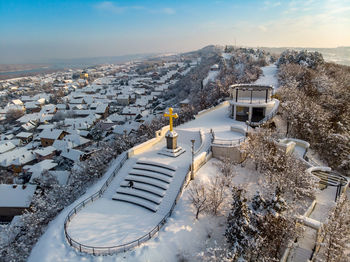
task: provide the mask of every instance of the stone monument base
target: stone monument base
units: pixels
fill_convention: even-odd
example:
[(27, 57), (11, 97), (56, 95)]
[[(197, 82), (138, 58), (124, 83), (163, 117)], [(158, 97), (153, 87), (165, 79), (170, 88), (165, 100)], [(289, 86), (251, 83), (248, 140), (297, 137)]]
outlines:
[(177, 148), (173, 149), (163, 148), (160, 152), (159, 150), (158, 154), (165, 155), (171, 157), (177, 157), (186, 151), (186, 150), (179, 146)]

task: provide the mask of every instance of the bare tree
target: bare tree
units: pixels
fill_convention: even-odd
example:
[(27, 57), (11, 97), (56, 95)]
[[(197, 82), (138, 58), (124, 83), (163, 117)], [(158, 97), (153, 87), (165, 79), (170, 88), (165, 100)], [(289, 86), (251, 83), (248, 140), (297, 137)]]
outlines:
[(205, 188), (203, 184), (199, 182), (195, 181), (193, 181), (190, 186), (189, 191), (189, 198), (196, 210), (196, 219), (198, 219), (199, 214), (203, 211), (207, 209), (207, 193)]
[(208, 202), (207, 211), (213, 215), (217, 215), (220, 208), (224, 201), (225, 194), (228, 188), (227, 186), (228, 182), (227, 181), (232, 179), (228, 179), (220, 174), (215, 176), (215, 177), (211, 179), (208, 189)]

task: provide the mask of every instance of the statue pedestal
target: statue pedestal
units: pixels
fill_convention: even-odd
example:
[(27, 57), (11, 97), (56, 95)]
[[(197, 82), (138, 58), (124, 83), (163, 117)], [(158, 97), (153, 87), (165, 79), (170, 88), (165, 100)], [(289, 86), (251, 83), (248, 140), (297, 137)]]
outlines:
[(160, 154), (172, 157), (176, 157), (180, 155), (185, 152), (185, 149), (177, 145), (177, 141), (178, 135), (175, 131), (168, 131), (165, 136), (166, 140), (167, 147), (160, 151), (159, 154)]
[(169, 131), (167, 132), (165, 138), (166, 136), (167, 149), (170, 149), (175, 150), (177, 147), (177, 142), (178, 134), (174, 131)]

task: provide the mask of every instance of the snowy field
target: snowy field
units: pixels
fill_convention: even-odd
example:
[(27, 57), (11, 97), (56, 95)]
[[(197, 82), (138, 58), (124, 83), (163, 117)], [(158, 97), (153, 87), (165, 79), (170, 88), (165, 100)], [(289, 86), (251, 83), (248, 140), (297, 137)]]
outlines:
[(214, 82), (216, 79), (219, 73), (219, 71), (209, 71), (207, 76), (203, 81), (203, 85), (205, 86), (210, 82)]
[(263, 74), (259, 79), (255, 81), (255, 84), (264, 85), (272, 85), (274, 88), (274, 90), (277, 90), (278, 88), (277, 69), (278, 70), (276, 65), (274, 64), (273, 64), (260, 68), (263, 70)]
[(156, 213), (153, 213), (143, 208), (132, 205), (128, 203), (121, 202), (106, 198), (100, 198), (92, 205), (88, 205), (79, 212), (77, 219), (73, 219), (69, 226), (68, 230), (71, 237), (82, 244), (99, 247), (114, 246), (117, 244), (125, 244), (143, 236), (162, 220), (162, 216)]

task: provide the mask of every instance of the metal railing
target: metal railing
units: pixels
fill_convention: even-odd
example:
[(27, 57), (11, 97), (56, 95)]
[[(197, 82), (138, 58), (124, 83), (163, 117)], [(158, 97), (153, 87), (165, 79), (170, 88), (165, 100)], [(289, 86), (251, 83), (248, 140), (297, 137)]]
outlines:
[[(118, 166), (112, 174), (104, 184), (100, 190), (74, 207), (74, 209), (70, 211), (64, 222), (64, 230), (65, 236), (69, 244), (81, 252), (83, 252), (95, 255), (110, 255), (115, 254), (121, 252), (125, 252), (130, 249), (135, 247), (150, 239), (163, 227), (167, 220), (171, 215), (181, 195), (183, 190), (191, 176), (191, 172), (187, 173), (183, 180), (180, 188), (173, 203), (171, 208), (163, 218), (151, 231), (139, 238), (133, 241), (123, 244), (115, 246), (107, 247), (98, 247), (90, 246), (82, 244), (75, 240), (70, 237), (67, 228), (68, 224), (75, 215), (87, 204), (101, 197), (115, 176), (128, 158), (126, 154), (123, 158)], [(211, 151), (211, 142), (206, 146), (205, 150), (207, 153)], [(201, 163), (201, 166), (205, 164), (207, 160), (206, 160)], [(191, 167), (190, 164), (189, 171)]]
[(252, 99), (248, 97), (239, 97), (235, 100), (232, 100), (236, 103), (240, 103), (255, 104), (265, 104), (272, 101), (272, 98), (267, 98), (269, 99), (264, 98), (258, 99), (260, 98), (252, 98)]

